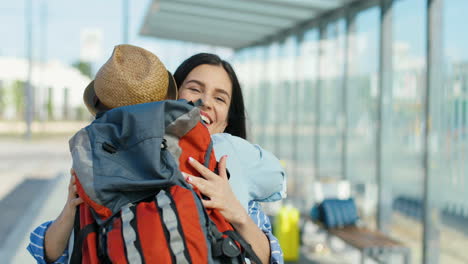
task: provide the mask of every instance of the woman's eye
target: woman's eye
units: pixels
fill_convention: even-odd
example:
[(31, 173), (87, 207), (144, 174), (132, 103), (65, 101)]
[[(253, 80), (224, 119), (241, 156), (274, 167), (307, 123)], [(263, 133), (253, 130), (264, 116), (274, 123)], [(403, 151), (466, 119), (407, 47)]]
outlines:
[(189, 90), (194, 92), (198, 92), (199, 94), (200, 90), (196, 88), (186, 88)]
[(224, 98), (220, 97), (218, 97), (214, 98), (218, 101), (225, 103), (226, 101)]

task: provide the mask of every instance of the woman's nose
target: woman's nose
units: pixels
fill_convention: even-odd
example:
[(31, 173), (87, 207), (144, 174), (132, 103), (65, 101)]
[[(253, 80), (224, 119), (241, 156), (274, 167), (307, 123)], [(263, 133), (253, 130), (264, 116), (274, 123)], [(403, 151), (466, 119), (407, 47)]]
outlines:
[(213, 103), (211, 98), (209, 97), (211, 96), (205, 96), (207, 95), (201, 97), (203, 105), (202, 103), (202, 105), (207, 108), (211, 108), (210, 109), (212, 108), (212, 103)]

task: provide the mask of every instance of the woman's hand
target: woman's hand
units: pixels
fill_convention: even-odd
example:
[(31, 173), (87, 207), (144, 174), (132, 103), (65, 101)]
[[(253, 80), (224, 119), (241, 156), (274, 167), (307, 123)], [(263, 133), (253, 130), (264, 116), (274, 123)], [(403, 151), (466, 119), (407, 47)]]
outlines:
[(232, 224), (235, 226), (244, 224), (248, 217), (248, 214), (234, 194), (228, 181), (226, 170), (226, 164), (227, 156), (223, 156), (218, 163), (219, 176), (210, 170), (193, 158), (189, 158), (189, 162), (204, 178), (194, 176), (184, 173), (183, 174), (187, 182), (191, 184), (198, 189), (201, 193), (209, 198), (209, 200), (202, 199), (203, 205), (207, 208), (217, 208), (223, 216)]
[(204, 178), (192, 176), (193, 175), (183, 174), (187, 182), (191, 184), (211, 200), (202, 200), (203, 204), (206, 208), (217, 208), (221, 213), (234, 227), (252, 247), (257, 256), (259, 257), (262, 263), (268, 263), (270, 258), (270, 245), (267, 237), (253, 221), (234, 194), (227, 179), (226, 166), (226, 162), (227, 156), (223, 156), (218, 163), (219, 176), (194, 159), (189, 158), (189, 162)]
[(71, 168), (71, 176), (70, 181), (68, 187), (68, 192), (67, 201), (63, 209), (58, 218), (54, 221), (46, 232), (44, 242), (45, 257), (48, 262), (53, 262), (59, 258), (63, 253), (68, 242), (71, 232), (73, 228), (74, 220), (76, 212), (76, 207), (84, 201), (81, 198), (77, 196), (76, 185), (76, 175), (75, 171)]

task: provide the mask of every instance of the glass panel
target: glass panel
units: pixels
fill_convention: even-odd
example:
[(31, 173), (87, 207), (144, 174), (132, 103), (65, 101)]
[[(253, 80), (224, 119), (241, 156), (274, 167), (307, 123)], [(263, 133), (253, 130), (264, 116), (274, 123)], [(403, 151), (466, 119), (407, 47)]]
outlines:
[(442, 14), (443, 18), (443, 24), (442, 31), (444, 35), (443, 43), (445, 63), (444, 75), (445, 85), (441, 93), (437, 93), (433, 99), (436, 114), (434, 122), (440, 124), (433, 140), (437, 142), (436, 150), (440, 161), (435, 164), (443, 175), (435, 175), (435, 184), (437, 188), (437, 194), (432, 195), (438, 198), (438, 207), (441, 213), (440, 230), (440, 263), (468, 263), (468, 255), (466, 251), (468, 244), (468, 201), (467, 197), (468, 185), (468, 61), (468, 52), (466, 48), (468, 44), (468, 38), (460, 32), (465, 32), (466, 14), (468, 7), (468, 1), (443, 1), (444, 6)]
[(380, 9), (376, 7), (357, 13), (354, 24), (350, 26), (350, 35), (348, 40), (349, 54), (347, 88), (347, 133), (346, 176), (351, 182), (357, 203), (366, 224), (375, 224), (377, 196), (376, 173), (376, 146), (378, 102), (379, 44), (379, 25)]
[(322, 40), (322, 56), (320, 74), (321, 81), (320, 86), (320, 131), (319, 154), (319, 177), (324, 178), (342, 178), (341, 166), (342, 162), (342, 132), (344, 116), (343, 113), (342, 94), (342, 90), (344, 54), (344, 21), (342, 20), (329, 24), (325, 30), (326, 38)]
[(264, 148), (270, 151), (273, 151), (272, 147), (273, 147), (272, 143), (267, 144), (267, 129), (269, 113), (271, 105), (268, 100), (264, 100), (272, 95), (271, 87), (269, 81), (269, 71), (271, 68), (269, 63), (271, 50), (271, 45), (261, 48), (259, 56), (260, 56), (261, 66), (260, 65), (261, 71), (259, 74), (259, 88), (258, 94), (259, 94), (256, 108), (258, 112), (255, 114), (257, 117), (257, 121), (255, 125), (256, 136), (255, 137), (256, 143), (260, 144)]
[(259, 141), (262, 147), (273, 152), (274, 154), (278, 156), (279, 141), (276, 137), (276, 125), (278, 118), (276, 107), (277, 101), (279, 100), (276, 95), (279, 80), (278, 76), (279, 66), (279, 43), (272, 43), (268, 48), (265, 61), (265, 76), (264, 83), (262, 86), (263, 94), (262, 92), (263, 98), (269, 98), (262, 101), (262, 117), (260, 121), (263, 131), (262, 140)]
[(281, 44), (280, 48), (278, 80), (279, 85), (273, 99), (276, 103), (275, 114), (277, 118), (275, 127), (278, 143), (276, 153), (281, 160), (288, 176), (288, 197), (294, 201), (298, 201), (297, 188), (298, 179), (296, 174), (295, 165), (296, 158), (293, 151), (295, 143), (294, 139), (297, 132), (295, 128), (296, 120), (297, 106), (295, 102), (296, 98), (297, 54), (297, 38), (294, 36), (290, 36)]
[(251, 74), (252, 76), (251, 81), (252, 91), (250, 95), (249, 105), (247, 113), (247, 118), (249, 126), (250, 133), (248, 138), (250, 142), (254, 143), (258, 143), (258, 140), (261, 133), (260, 130), (259, 122), (261, 114), (261, 103), (263, 95), (262, 96), (261, 86), (263, 75), (264, 70), (263, 57), (262, 57), (265, 47), (255, 47), (251, 56), (252, 63), (251, 70)]
[[(254, 60), (253, 56), (255, 53), (255, 48), (246, 48), (239, 53), (238, 60), (239, 62), (235, 70), (238, 76), (239, 81), (241, 85), (244, 98), (244, 103), (246, 107), (246, 114), (248, 114), (250, 109), (252, 109), (255, 96), (254, 95), (256, 89), (255, 85), (254, 64)], [(251, 138), (251, 123), (249, 119), (247, 119), (247, 136), (250, 141)]]
[(412, 259), (411, 263), (422, 263), (422, 238), (423, 188), (424, 184), (423, 173), (423, 148), (425, 76), (425, 57), (426, 49), (425, 45), (426, 35), (425, 27), (426, 23), (426, 1), (422, 0), (394, 1), (393, 25), (394, 29), (393, 58), (393, 73), (392, 90), (390, 102), (384, 102), (392, 109), (387, 109), (388, 114), (384, 128), (392, 130), (387, 132), (388, 138), (384, 139), (383, 150), (392, 154), (385, 156), (389, 159), (382, 161), (392, 165), (384, 167), (389, 169), (384, 174), (389, 177), (385, 182), (390, 183), (394, 209), (390, 223), (390, 233), (411, 247)]
[(296, 137), (298, 142), (296, 150), (297, 154), (297, 163), (296, 172), (298, 176), (298, 181), (301, 182), (300, 188), (297, 188), (298, 195), (303, 199), (303, 209), (308, 210), (312, 207), (313, 199), (311, 193), (313, 193), (313, 182), (315, 178), (314, 171), (314, 156), (316, 111), (317, 87), (318, 65), (318, 30), (312, 29), (304, 33), (303, 41), (300, 44), (300, 54), (298, 64), (297, 77), (298, 81), (297, 106), (298, 110), (297, 115), (297, 120), (298, 124)]

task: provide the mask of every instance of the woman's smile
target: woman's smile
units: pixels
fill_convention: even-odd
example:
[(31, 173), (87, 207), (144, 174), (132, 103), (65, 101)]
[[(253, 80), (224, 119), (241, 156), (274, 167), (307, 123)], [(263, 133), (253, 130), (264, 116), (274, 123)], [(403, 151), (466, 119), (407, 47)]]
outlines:
[(212, 122), (213, 122), (211, 118), (206, 112), (202, 111), (200, 111), (202, 121), (208, 126), (212, 124)]
[(200, 108), (201, 118), (206, 125), (210, 133), (210, 134), (223, 133), (228, 123), (228, 116), (232, 93), (232, 84), (229, 76), (222, 66), (204, 64), (199, 66), (198, 66), (191, 71), (179, 89), (179, 98), (194, 102), (201, 99), (203, 104)]

